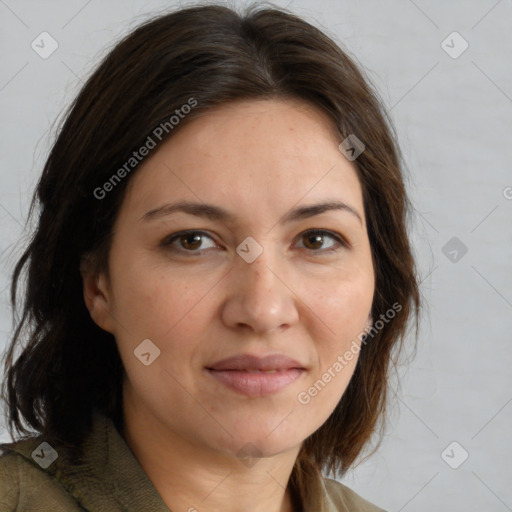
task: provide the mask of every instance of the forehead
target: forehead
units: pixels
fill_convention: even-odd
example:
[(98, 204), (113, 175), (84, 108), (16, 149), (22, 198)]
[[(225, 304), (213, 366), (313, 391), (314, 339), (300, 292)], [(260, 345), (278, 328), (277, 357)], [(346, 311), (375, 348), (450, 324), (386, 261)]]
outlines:
[(218, 203), (257, 209), (289, 208), (303, 197), (306, 202), (327, 198), (348, 200), (361, 208), (362, 195), (355, 165), (347, 160), (338, 148), (341, 139), (328, 115), (306, 103), (293, 100), (253, 100), (230, 103), (205, 112), (182, 127), (144, 161), (131, 180), (125, 200), (136, 210), (175, 198)]

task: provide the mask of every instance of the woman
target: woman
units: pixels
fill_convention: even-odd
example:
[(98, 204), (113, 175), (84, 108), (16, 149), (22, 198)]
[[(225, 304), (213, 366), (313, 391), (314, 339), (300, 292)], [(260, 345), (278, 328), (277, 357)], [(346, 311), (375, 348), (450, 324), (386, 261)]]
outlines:
[[(11, 429), (25, 438), (4, 446), (0, 464), (0, 510), (177, 511), (382, 511), (322, 472), (343, 476), (362, 452), (385, 413), (388, 368), (394, 349), (400, 348), (409, 317), (417, 315), (420, 296), (406, 229), (407, 202), (395, 140), (378, 99), (348, 56), (322, 32), (287, 11), (253, 7), (242, 16), (223, 6), (197, 6), (161, 16), (138, 27), (111, 51), (82, 89), (68, 113), (44, 169), (32, 206), (40, 202), (39, 222), (31, 242), (14, 270), (12, 293), (13, 307), (23, 269), (28, 272), (23, 312), (6, 355), (5, 397)], [(27, 329), (28, 343), (16, 353)]]

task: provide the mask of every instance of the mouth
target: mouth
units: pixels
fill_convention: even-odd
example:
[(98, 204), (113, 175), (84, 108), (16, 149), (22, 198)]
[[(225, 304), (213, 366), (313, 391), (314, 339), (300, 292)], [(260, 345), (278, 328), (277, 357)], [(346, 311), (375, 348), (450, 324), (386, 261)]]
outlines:
[(244, 354), (225, 359), (204, 368), (208, 374), (216, 380), (237, 393), (252, 397), (261, 397), (277, 393), (290, 385), (306, 372), (306, 368), (296, 361), (286, 356), (278, 354), (261, 357)]

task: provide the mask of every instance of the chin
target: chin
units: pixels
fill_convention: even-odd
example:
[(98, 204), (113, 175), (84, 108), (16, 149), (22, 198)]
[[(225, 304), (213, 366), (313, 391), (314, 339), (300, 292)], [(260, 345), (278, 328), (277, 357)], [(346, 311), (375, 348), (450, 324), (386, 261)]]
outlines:
[[(260, 429), (248, 427), (237, 431), (230, 431), (233, 436), (228, 438), (217, 444), (218, 449), (230, 455), (238, 458), (249, 457), (271, 457), (292, 449), (301, 444), (304, 438), (295, 434), (294, 436), (286, 435), (278, 435), (270, 429)], [(275, 422), (273, 429), (279, 422)]]

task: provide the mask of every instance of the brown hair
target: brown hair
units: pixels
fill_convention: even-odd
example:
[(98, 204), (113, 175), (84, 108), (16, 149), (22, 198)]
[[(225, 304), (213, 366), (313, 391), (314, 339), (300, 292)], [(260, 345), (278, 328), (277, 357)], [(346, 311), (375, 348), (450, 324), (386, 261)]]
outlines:
[[(11, 433), (26, 434), (35, 429), (49, 439), (78, 446), (90, 430), (93, 410), (98, 410), (119, 423), (122, 415), (121, 398), (123, 371), (114, 337), (93, 323), (83, 301), (80, 263), (86, 254), (94, 255), (100, 271), (106, 272), (112, 228), (131, 174), (114, 185), (105, 200), (96, 198), (93, 191), (107, 182), (156, 127), (168, 121), (175, 111), (194, 97), (198, 103), (179, 126), (215, 107), (239, 99), (300, 98), (327, 113), (339, 132), (340, 141), (353, 134), (367, 146), (355, 161), (362, 188), (367, 225), (376, 277), (372, 314), (378, 320), (397, 302), (402, 308), (362, 347), (356, 369), (341, 400), (328, 420), (304, 442), (290, 479), (305, 503), (310, 475), (324, 469), (341, 475), (353, 464), (385, 415), (390, 363), (395, 361), (392, 348), (401, 351), (409, 317), (415, 316), (417, 322), (420, 301), (416, 273), (407, 234), (408, 201), (404, 185), (396, 136), (375, 91), (348, 55), (323, 32), (287, 11), (251, 5), (243, 15), (221, 5), (190, 7), (144, 22), (115, 46), (89, 78), (70, 107), (51, 150), (31, 204), (30, 216), (37, 202), (41, 208), (36, 229), (12, 276), (11, 305), (16, 309), (17, 292), (24, 269), (28, 276), (21, 317), (17, 321), (10, 346), (6, 354), (4, 391)], [(18, 356), (15, 352), (25, 329), (27, 342)], [(174, 133), (169, 129), (159, 144)]]

